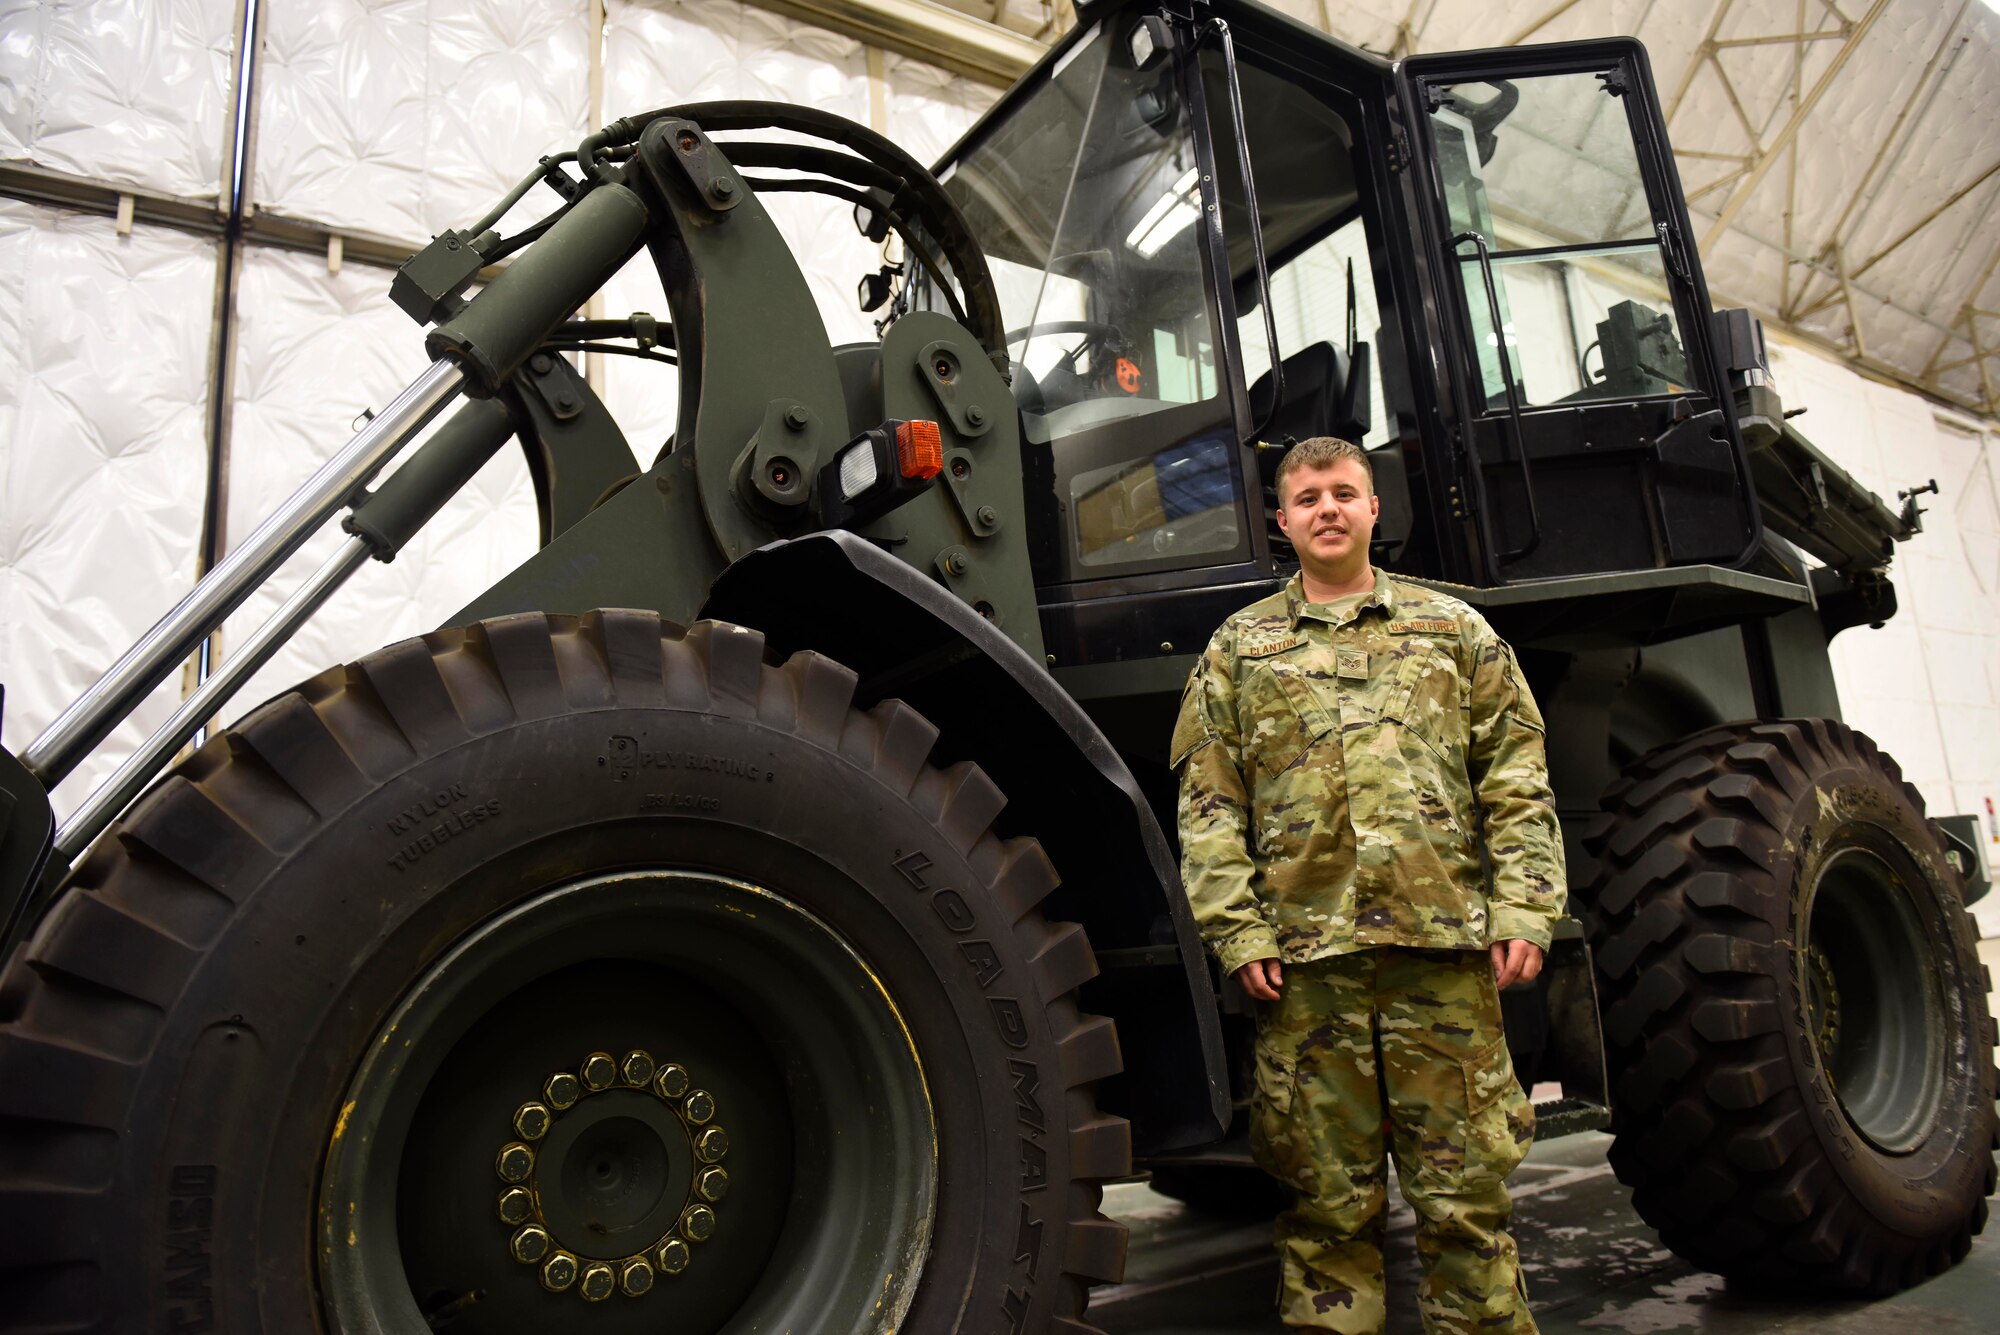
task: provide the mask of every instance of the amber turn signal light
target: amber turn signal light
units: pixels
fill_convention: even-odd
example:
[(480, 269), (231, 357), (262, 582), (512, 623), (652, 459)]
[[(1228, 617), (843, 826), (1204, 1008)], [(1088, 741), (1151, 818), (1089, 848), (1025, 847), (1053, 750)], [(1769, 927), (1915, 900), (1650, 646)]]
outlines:
[(928, 480), (936, 476), (943, 468), (943, 452), (939, 428), (935, 421), (914, 420), (898, 423), (895, 438), (899, 470), (905, 478)]

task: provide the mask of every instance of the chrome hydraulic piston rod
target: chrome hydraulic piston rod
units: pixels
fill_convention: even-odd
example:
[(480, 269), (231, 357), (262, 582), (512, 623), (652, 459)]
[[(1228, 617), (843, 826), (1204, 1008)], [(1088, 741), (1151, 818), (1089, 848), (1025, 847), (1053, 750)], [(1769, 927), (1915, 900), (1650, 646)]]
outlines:
[(442, 358), (433, 364), (317, 471), (298, 491), (213, 569), (181, 601), (34, 740), (20, 758), (46, 787), (52, 788), (188, 656), (191, 651), (341, 505), (351, 500), (430, 419), (463, 389), (464, 374), (455, 362)]
[(83, 803), (58, 832), (54, 848), (60, 856), (72, 863), (108, 824), (131, 802), (179, 747), (329, 598), (376, 550), (367, 538), (351, 535), (280, 608), (180, 705), (176, 712)]

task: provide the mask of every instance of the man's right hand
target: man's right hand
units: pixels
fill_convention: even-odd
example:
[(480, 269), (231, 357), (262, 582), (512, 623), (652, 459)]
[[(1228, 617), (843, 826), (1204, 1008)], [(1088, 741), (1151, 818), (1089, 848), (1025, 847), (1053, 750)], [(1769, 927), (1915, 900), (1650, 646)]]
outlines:
[(1240, 967), (1233, 976), (1253, 1000), (1265, 1002), (1277, 1002), (1283, 982), (1281, 960), (1270, 958), (1252, 961)]

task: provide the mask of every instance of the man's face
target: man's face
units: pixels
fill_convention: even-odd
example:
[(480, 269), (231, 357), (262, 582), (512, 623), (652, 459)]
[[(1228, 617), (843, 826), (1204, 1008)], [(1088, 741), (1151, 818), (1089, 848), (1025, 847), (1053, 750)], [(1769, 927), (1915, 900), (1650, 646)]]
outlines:
[(1372, 493), (1364, 467), (1358, 460), (1342, 459), (1330, 465), (1298, 468), (1286, 477), (1278, 516), (1280, 527), (1304, 564), (1318, 577), (1348, 578), (1362, 570), (1379, 510), (1379, 499)]

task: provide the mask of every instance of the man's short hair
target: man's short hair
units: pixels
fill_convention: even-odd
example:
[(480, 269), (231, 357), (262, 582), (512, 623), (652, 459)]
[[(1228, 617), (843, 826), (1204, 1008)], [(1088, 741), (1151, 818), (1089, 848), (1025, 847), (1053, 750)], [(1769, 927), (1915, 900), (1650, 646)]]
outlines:
[(1369, 491), (1373, 491), (1372, 467), (1365, 451), (1360, 445), (1337, 437), (1321, 436), (1299, 441), (1284, 454), (1276, 469), (1273, 482), (1274, 489), (1282, 505), (1285, 480), (1296, 471), (1303, 469), (1328, 467), (1340, 461), (1350, 459), (1359, 463), (1366, 479)]

